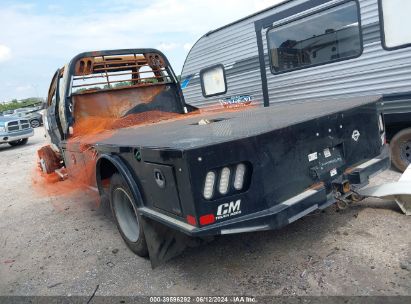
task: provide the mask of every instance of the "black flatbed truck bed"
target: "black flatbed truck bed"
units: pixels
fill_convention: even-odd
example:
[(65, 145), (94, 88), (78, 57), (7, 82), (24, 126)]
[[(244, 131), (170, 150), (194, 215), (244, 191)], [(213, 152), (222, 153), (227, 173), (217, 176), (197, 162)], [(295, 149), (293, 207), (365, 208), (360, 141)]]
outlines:
[[(115, 130), (111, 136), (95, 143), (96, 149), (103, 154), (117, 155), (127, 163), (140, 184), (139, 190), (146, 204), (139, 210), (146, 216), (193, 236), (222, 234), (279, 228), (316, 209), (323, 208), (335, 202), (336, 189), (346, 181), (354, 188), (366, 185), (369, 175), (389, 167), (388, 153), (375, 126), (379, 122), (375, 103), (380, 99), (373, 98), (342, 99), (327, 101), (312, 101), (301, 104), (281, 104), (267, 108), (253, 108), (223, 113), (201, 114), (185, 119), (160, 122), (152, 125), (138, 126)], [(224, 166), (234, 171), (233, 165), (245, 162), (252, 172), (246, 193), (234, 191), (226, 195), (216, 194), (212, 199), (206, 200), (202, 194), (206, 173), (212, 171), (220, 171)], [(198, 222), (201, 215), (217, 215), (219, 206), (240, 200), (241, 212), (231, 216), (226, 216), (209, 225), (202, 225)], [(159, 189), (154, 178), (150, 178), (156, 170), (162, 172), (166, 181), (165, 189)], [(193, 215), (197, 221), (196, 225), (189, 225), (184, 218), (188, 215)], [(205, 125), (197, 125), (202, 118), (211, 122)], [(357, 140), (352, 138), (355, 130), (360, 134)], [(324, 157), (325, 149), (329, 149), (330, 156)], [(317, 152), (317, 159), (308, 159)], [(137, 153), (141, 160), (135, 160)], [(130, 138), (136, 143), (131, 145)], [(368, 161), (369, 165), (360, 165)]]
[[(278, 104), (265, 108), (252, 107), (226, 111), (195, 114), (195, 109), (186, 104), (175, 76), (164, 55), (153, 49), (90, 52), (78, 54), (62, 72), (58, 71), (53, 81), (50, 91), (62, 80), (66, 89), (65, 95), (55, 98), (49, 93), (46, 128), (53, 144), (60, 150), (61, 160), (71, 176), (76, 178), (74, 172), (90, 170), (102, 198), (108, 197), (120, 233), (130, 249), (141, 256), (149, 253), (153, 266), (179, 253), (185, 245), (184, 235), (200, 237), (280, 228), (313, 211), (349, 197), (353, 192), (367, 184), (370, 176), (388, 167), (389, 159), (385, 142), (385, 131), (377, 104), (378, 98), (337, 99)], [(80, 121), (87, 121), (92, 116), (116, 115), (123, 118), (130, 113), (143, 113), (151, 110), (180, 114), (177, 119), (110, 130), (100, 136), (88, 135), (73, 138), (72, 134)], [(124, 82), (128, 87), (105, 88), (73, 92), (75, 80), (80, 81), (90, 75), (121, 71), (130, 69), (131, 61), (133, 66), (149, 66), (158, 80), (151, 83), (139, 81)], [(132, 75), (140, 73), (132, 70)], [(189, 111), (187, 118), (182, 118)]]

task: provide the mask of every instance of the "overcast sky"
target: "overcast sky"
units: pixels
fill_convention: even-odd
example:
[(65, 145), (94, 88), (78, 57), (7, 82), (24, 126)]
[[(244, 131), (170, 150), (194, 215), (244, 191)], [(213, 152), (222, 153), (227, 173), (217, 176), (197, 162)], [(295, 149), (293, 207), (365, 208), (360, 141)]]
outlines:
[(87, 1), (65, 0), (10, 1), (0, 0), (0, 103), (14, 98), (20, 99), (34, 96), (45, 97), (47, 93), (49, 82), (55, 70), (67, 62), (78, 53), (85, 51), (122, 48), (157, 48), (164, 52), (173, 66), (176, 73), (180, 74), (183, 62), (192, 44), (206, 32), (277, 3), (282, 0), (154, 0), (150, 1), (114, 0)]

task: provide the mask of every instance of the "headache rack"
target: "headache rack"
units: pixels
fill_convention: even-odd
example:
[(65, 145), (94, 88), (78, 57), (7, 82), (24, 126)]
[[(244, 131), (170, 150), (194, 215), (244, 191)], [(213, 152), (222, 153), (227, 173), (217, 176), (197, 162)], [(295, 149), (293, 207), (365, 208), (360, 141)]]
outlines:
[(173, 77), (165, 60), (158, 53), (152, 53), (138, 54), (137, 53), (124, 55), (111, 55), (107, 56), (101, 55), (93, 57), (85, 57), (80, 59), (76, 62), (72, 85), (72, 94), (92, 93), (98, 91), (146, 86), (169, 83), (173, 82)]

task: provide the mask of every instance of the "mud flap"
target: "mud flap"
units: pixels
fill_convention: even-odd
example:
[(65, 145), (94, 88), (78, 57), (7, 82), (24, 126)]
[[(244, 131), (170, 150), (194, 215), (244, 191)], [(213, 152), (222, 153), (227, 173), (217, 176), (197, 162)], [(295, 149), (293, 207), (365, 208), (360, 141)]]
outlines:
[(150, 260), (152, 268), (154, 268), (179, 255), (187, 248), (192, 240), (190, 237), (176, 230), (171, 229), (160, 223), (152, 220), (146, 217), (142, 216), (141, 222), (142, 222), (144, 232), (149, 253)]
[(406, 215), (411, 215), (411, 165), (409, 165), (400, 178), (398, 182), (389, 183), (377, 186), (375, 186), (359, 190), (358, 193), (365, 197), (374, 197), (395, 200), (398, 205), (401, 209)]

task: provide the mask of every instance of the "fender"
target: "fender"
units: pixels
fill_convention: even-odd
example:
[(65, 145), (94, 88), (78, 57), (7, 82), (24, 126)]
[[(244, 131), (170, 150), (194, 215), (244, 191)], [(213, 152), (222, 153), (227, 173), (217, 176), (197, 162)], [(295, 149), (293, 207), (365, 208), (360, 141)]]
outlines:
[[(141, 216), (141, 222), (145, 235), (150, 258), (151, 265), (153, 269), (178, 255), (182, 253), (189, 244), (195, 244), (194, 240), (186, 235), (176, 230), (170, 228), (145, 216), (139, 212)], [(134, 174), (129, 169), (123, 160), (117, 155), (102, 154), (98, 159), (96, 165), (96, 175), (97, 183), (100, 193), (101, 193), (100, 163), (103, 158), (111, 162), (122, 176), (128, 185), (134, 197), (139, 208), (144, 207), (141, 194), (137, 184), (133, 178)]]
[(105, 159), (111, 162), (124, 179), (129, 187), (137, 203), (138, 207), (143, 207), (143, 199), (138, 186), (133, 177), (134, 176), (125, 163), (120, 157), (116, 155), (102, 154), (98, 159), (96, 163), (96, 179), (98, 188), (100, 193), (102, 193), (101, 185), (100, 170), (100, 164), (102, 159)]
[(395, 201), (405, 215), (411, 216), (411, 165), (409, 165), (400, 178), (397, 182), (388, 183), (376, 186), (365, 188), (360, 190), (359, 194), (365, 197), (375, 197), (385, 199), (391, 199)]

